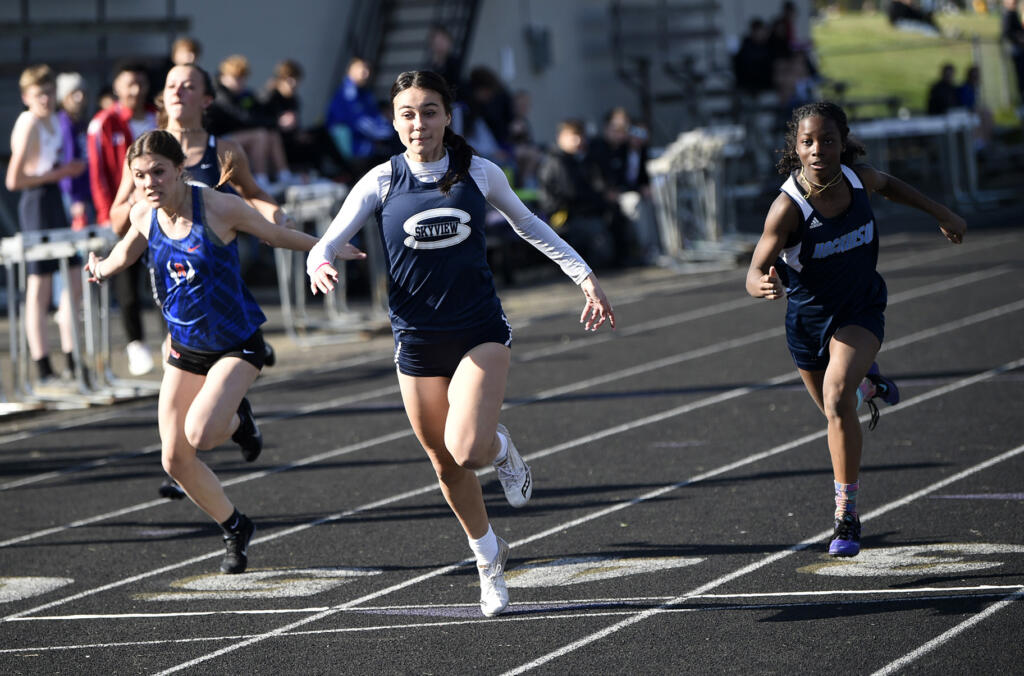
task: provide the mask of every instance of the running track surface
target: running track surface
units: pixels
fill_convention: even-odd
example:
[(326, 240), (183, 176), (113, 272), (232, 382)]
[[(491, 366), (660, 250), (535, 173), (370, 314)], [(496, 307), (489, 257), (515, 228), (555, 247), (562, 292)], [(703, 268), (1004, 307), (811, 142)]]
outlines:
[(1023, 232), (1006, 227), (982, 227), (955, 248), (932, 230), (884, 234), (880, 268), (889, 286), (887, 340), (877, 361), (901, 386), (903, 403), (884, 410), (876, 432), (866, 433), (860, 496), (864, 552), (850, 561), (824, 555), (834, 507), (823, 419), (797, 380), (782, 337), (783, 304), (749, 299), (743, 292), (744, 269), (651, 277), (609, 275), (604, 284), (617, 309), (619, 330), (589, 334), (579, 329), (577, 298), (549, 317), (513, 312), (514, 359), (503, 420), (533, 470), (537, 489), (523, 510), (507, 508), (493, 472), (480, 473), (494, 529), (513, 546), (507, 572), (513, 605), (501, 618), (482, 618), (467, 545), (404, 418), (386, 345), (315, 372), (266, 374), (249, 393), (268, 445), (257, 463), (246, 465), (233, 445), (207, 455), (231, 497), (259, 525), (245, 576), (221, 576), (219, 532), (190, 503), (161, 500), (154, 399), (72, 415), (57, 426), (38, 424), (0, 438), (0, 674), (202, 674), (771, 672), (776, 673), (1019, 673), (1024, 612), (1024, 319)]

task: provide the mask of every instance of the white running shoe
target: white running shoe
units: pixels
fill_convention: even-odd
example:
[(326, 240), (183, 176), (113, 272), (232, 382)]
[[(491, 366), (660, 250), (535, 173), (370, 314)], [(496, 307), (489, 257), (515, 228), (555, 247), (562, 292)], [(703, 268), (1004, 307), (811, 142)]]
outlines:
[(141, 341), (136, 340), (128, 343), (126, 349), (129, 362), (129, 371), (131, 375), (136, 376), (145, 375), (154, 369), (154, 362), (151, 351), (147, 345)]
[(503, 612), (509, 604), (509, 594), (504, 578), (505, 566), (509, 553), (509, 546), (502, 538), (496, 537), (499, 549), (496, 558), (486, 565), (478, 565), (481, 590), (480, 605), (483, 615), (493, 617)]
[(494, 466), (508, 502), (512, 506), (518, 508), (524, 506), (529, 500), (532, 495), (533, 484), (531, 470), (519, 454), (506, 427), (499, 423), (497, 427), (497, 433), (503, 436), (507, 443), (507, 452), (505, 460), (501, 463)]

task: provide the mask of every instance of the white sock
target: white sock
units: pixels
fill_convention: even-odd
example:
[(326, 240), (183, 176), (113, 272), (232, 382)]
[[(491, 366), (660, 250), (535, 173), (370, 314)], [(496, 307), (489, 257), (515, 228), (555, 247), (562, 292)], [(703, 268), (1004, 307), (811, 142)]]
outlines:
[(492, 464), (498, 465), (504, 462), (507, 457), (508, 439), (498, 431), (497, 436), (500, 443), (499, 451), (498, 451)]
[(486, 565), (492, 561), (497, 557), (499, 549), (496, 537), (490, 525), (488, 525), (488, 531), (484, 536), (478, 539), (467, 538), (471, 549), (473, 552), (478, 563)]

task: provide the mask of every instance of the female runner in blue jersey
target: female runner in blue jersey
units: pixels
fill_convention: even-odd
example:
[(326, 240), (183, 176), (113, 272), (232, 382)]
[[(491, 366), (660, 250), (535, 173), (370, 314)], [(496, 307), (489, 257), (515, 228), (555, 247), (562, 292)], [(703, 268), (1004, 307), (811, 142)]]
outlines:
[[(166, 76), (157, 117), (158, 128), (167, 130), (178, 140), (184, 152), (186, 177), (189, 183), (239, 195), (266, 219), (281, 226), (294, 228), (295, 224), (277, 202), (257, 184), (251, 172), (245, 152), (236, 141), (217, 138), (206, 131), (203, 124), (204, 112), (213, 100), (213, 84), (207, 72), (193, 64), (172, 67)], [(110, 210), (112, 229), (122, 237), (128, 230), (130, 209), (138, 198), (131, 174), (126, 165), (122, 181)], [(159, 489), (160, 495), (170, 499), (182, 499), (185, 494), (173, 479), (165, 477)], [(265, 343), (267, 354), (265, 366), (273, 366), (274, 353), (269, 343)], [(171, 342), (169, 334), (162, 347), (165, 358)], [(158, 286), (151, 266), (150, 272), (155, 290)], [(163, 301), (157, 297), (157, 306)]]
[(900, 400), (895, 383), (880, 374), (875, 359), (884, 337), (884, 312), (887, 300), (886, 284), (876, 269), (878, 254), (877, 230), (868, 195), (874, 191), (895, 202), (914, 207), (934, 217), (948, 240), (960, 244), (967, 226), (961, 217), (900, 180), (863, 164), (852, 164), (865, 149), (850, 136), (845, 113), (836, 104), (821, 102), (798, 107), (790, 121), (779, 171), (789, 175), (768, 214), (745, 280), (748, 294), (770, 300), (788, 297), (786, 320), (787, 344), (806, 388), (827, 419), (827, 437), (833, 471), (836, 508), (828, 554), (835, 556), (854, 556), (860, 551), (860, 523), (856, 506), (863, 437), (856, 409), (865, 400), (872, 411), (872, 429), (877, 419), (876, 398), (893, 405)]
[(584, 260), (518, 199), (500, 168), (475, 154), (462, 137), (451, 130), (452, 97), (444, 78), (426, 70), (399, 74), (391, 90), (394, 126), (407, 151), (370, 170), (353, 188), (327, 232), (306, 259), (313, 292), (330, 292), (338, 278), (333, 262), (370, 216), (375, 214), (382, 235), (388, 267), (390, 316), (395, 340), (395, 360), (405, 410), (418, 440), (429, 455), (445, 498), (464, 529), (477, 562), (481, 586), (481, 611), (489, 617), (503, 612), (509, 601), (503, 574), (509, 547), (491, 529), (475, 469), (494, 465), (510, 505), (523, 506), (532, 494), (532, 475), (513, 444), (506, 428), (498, 423), (510, 362), (511, 330), (501, 308), (486, 259), (484, 220), (488, 203), (504, 215), (518, 234), (552, 259), (582, 290), (587, 301), (580, 321), (591, 331), (607, 322), (614, 328), (614, 311)]
[[(144, 199), (131, 208), (129, 230), (104, 260), (91, 253), (88, 264), (92, 282), (100, 282), (135, 262), (148, 249), (163, 292), (162, 313), (170, 329), (172, 343), (160, 390), (158, 412), (163, 467), (197, 506), (222, 525), (227, 552), (220, 569), (226, 573), (242, 573), (247, 565), (247, 546), (254, 530), (252, 521), (236, 510), (210, 468), (197, 457), (197, 450), (212, 449), (231, 438), (241, 445), (247, 460), (254, 460), (262, 448), (262, 439), (244, 396), (264, 365), (265, 351), (260, 327), (266, 319), (240, 277), (236, 237), (244, 231), (272, 245), (308, 252), (317, 239), (303, 233), (273, 225), (237, 197), (185, 182), (185, 157), (176, 138), (165, 130), (146, 132), (130, 146), (126, 159), (134, 182)], [(364, 258), (354, 247), (344, 247), (337, 254), (344, 258)]]

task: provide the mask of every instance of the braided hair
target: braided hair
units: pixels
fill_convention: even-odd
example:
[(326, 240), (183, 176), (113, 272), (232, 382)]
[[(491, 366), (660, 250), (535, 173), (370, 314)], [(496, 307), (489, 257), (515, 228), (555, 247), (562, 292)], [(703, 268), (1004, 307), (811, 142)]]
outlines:
[[(461, 135), (454, 132), (449, 125), (444, 128), (443, 143), (450, 151), (450, 159), (448, 171), (439, 183), (440, 192), (447, 196), (454, 185), (467, 177), (472, 159), (476, 152)], [(393, 106), (396, 96), (407, 89), (414, 88), (435, 91), (440, 95), (446, 113), (451, 116), (454, 97), (448, 84), (443, 77), (431, 71), (407, 71), (398, 75), (390, 91), (390, 100)]]
[(787, 130), (785, 136), (785, 147), (778, 151), (780, 158), (777, 164), (777, 168), (780, 174), (789, 174), (802, 166), (796, 151), (796, 140), (799, 123), (808, 117), (817, 116), (834, 121), (839, 129), (843, 148), (840, 158), (842, 164), (851, 166), (857, 158), (866, 154), (866, 149), (860, 142), (849, 136), (849, 128), (846, 114), (841, 107), (834, 103), (826, 101), (820, 101), (803, 105), (795, 109), (791, 118), (787, 125)]

